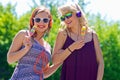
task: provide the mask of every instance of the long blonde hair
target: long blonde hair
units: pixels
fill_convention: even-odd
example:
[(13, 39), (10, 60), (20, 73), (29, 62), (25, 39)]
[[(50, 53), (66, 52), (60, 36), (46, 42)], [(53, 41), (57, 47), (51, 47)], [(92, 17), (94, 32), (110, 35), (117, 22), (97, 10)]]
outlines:
[[(80, 6), (76, 3), (70, 3), (66, 4), (62, 6), (58, 7), (59, 15), (61, 16), (65, 14), (66, 13), (70, 12), (77, 13), (79, 10), (81, 13), (81, 17), (79, 17), (79, 20), (80, 26), (84, 26), (88, 27), (88, 22), (83, 11)], [(64, 26), (65, 26), (63, 22), (60, 23)]]

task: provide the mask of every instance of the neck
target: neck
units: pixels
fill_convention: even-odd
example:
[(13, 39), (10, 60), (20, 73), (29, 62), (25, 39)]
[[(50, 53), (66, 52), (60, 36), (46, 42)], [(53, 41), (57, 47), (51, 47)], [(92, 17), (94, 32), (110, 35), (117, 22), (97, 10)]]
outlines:
[(72, 27), (71, 30), (72, 33), (79, 35), (80, 33), (81, 26), (80, 25), (76, 25)]
[(37, 36), (35, 37), (38, 41), (43, 40), (44, 33), (37, 33)]

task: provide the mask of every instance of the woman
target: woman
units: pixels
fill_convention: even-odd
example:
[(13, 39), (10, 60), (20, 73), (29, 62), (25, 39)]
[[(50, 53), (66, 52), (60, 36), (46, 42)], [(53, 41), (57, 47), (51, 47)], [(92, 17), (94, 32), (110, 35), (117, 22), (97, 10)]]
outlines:
[(46, 42), (43, 37), (45, 33), (46, 34), (51, 29), (52, 25), (52, 17), (49, 10), (47, 8), (43, 7), (36, 7), (38, 8), (34, 9), (30, 18), (30, 30), (21, 30), (18, 32), (13, 40), (13, 41), (7, 55), (7, 60), (10, 64), (14, 62), (18, 61), (18, 65), (17, 65), (11, 78), (11, 80), (43, 80), (43, 78), (46, 78), (53, 74), (57, 68), (58, 67), (53, 65), (49, 67), (49, 63), (51, 59), (51, 49), (49, 43)]
[(55, 46), (53, 52), (53, 56), (52, 61), (53, 59), (53, 64), (62, 64), (61, 79), (62, 80), (102, 80), (103, 75), (104, 71), (104, 63), (102, 55), (102, 52), (99, 43), (97, 35), (93, 30), (89, 28), (87, 20), (85, 17), (85, 15), (82, 10), (78, 4), (68, 4), (60, 7), (58, 9), (61, 15), (60, 19), (64, 24), (66, 28), (60, 31), (59, 32), (56, 41)]

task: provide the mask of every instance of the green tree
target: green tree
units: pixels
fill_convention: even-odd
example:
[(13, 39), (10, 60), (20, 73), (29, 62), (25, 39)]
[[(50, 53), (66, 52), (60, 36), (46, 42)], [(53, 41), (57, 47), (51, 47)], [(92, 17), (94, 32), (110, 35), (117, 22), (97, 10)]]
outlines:
[(110, 22), (105, 21), (105, 19), (101, 19), (100, 14), (96, 15), (98, 16), (92, 15), (90, 20), (91, 21), (89, 21), (91, 25), (94, 25), (93, 29), (97, 32), (99, 39), (101, 48), (102, 48), (104, 60), (105, 67), (104, 76), (103, 80), (118, 80), (120, 79), (119, 75), (120, 69), (119, 65), (120, 67), (120, 49), (119, 51), (120, 45), (120, 36), (118, 35), (120, 32), (120, 26), (119, 22), (110, 21)]
[[(108, 22), (103, 19), (101, 19), (101, 15), (99, 13), (96, 17), (96, 15), (89, 15), (89, 11), (87, 15), (89, 21), (89, 25), (92, 25), (96, 27), (91, 27), (97, 32), (99, 39), (101, 48), (102, 48), (104, 60), (105, 66), (104, 79), (102, 80), (119, 80), (120, 78), (119, 74), (120, 70), (120, 50), (119, 51), (120, 43), (120, 36), (117, 34), (120, 34), (120, 26), (119, 22), (112, 22), (114, 21)], [(11, 6), (13, 5), (9, 4), (5, 7), (3, 7), (0, 3), (0, 12), (1, 10), (0, 17), (0, 28), (1, 26), (0, 33), (0, 80), (8, 80), (11, 76), (15, 67), (16, 63), (11, 65), (10, 66), (7, 62), (7, 53), (13, 38), (18, 31), (22, 29), (28, 29), (29, 24), (29, 20), (32, 10), (36, 7), (37, 3), (33, 0), (34, 6), (30, 6), (31, 8), (31, 10), (22, 15), (23, 16), (18, 17), (15, 11), (15, 6), (17, 5)], [(53, 25), (49, 34), (50, 35), (45, 36), (45, 39), (51, 44), (52, 48), (53, 48), (56, 37), (56, 33), (57, 34), (60, 27), (60, 21), (57, 12), (57, 8), (58, 6), (66, 3), (64, 0), (64, 2), (60, 2), (57, 0), (54, 2), (52, 0), (48, 1), (44, 0), (40, 0), (41, 5), (45, 5), (50, 8), (52, 14), (53, 20)], [(53, 75), (46, 79), (44, 80), (59, 80), (60, 76), (61, 66)], [(84, 0), (79, 0), (79, 4), (83, 6), (82, 8), (85, 9), (85, 4), (86, 6), (89, 2), (88, 3), (84, 3)]]
[(0, 75), (0, 80), (8, 80), (12, 74), (15, 64), (11, 65), (10, 66), (7, 62), (7, 53), (13, 38), (18, 31), (19, 30), (25, 28), (28, 23), (28, 16), (30, 15), (24, 15), (20, 18), (18, 19), (17, 15), (16, 14), (14, 6), (15, 8), (15, 6), (10, 5), (12, 4), (7, 4), (6, 8), (5, 6), (4, 8), (0, 3), (0, 12), (1, 10), (0, 17), (0, 28), (1, 26), (0, 32), (0, 36), (1, 34), (0, 39), (0, 72), (1, 70)]
[(17, 24), (16, 21), (17, 20), (16, 16), (13, 15), (14, 10), (13, 5), (12, 7), (9, 3), (5, 9), (0, 3), (0, 12), (1, 10), (0, 17), (0, 28), (1, 26), (0, 32), (0, 36), (1, 34), (0, 39), (0, 50), (1, 48), (0, 53), (0, 58), (1, 56), (0, 61), (0, 72), (1, 70), (0, 75), (0, 79), (4, 79), (6, 80), (10, 77), (11, 71), (14, 69), (12, 67), (7, 64), (6, 57), (7, 55), (6, 54), (10, 44), (9, 42), (13, 41), (11, 39), (15, 33), (16, 29), (15, 25)]

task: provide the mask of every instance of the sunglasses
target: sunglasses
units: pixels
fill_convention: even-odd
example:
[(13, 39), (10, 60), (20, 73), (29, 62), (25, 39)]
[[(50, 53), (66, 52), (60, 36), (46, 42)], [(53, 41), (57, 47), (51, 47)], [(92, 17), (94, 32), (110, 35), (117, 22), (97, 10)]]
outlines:
[(38, 22), (43, 21), (45, 23), (47, 23), (51, 20), (48, 18), (33, 18), (35, 22), (40, 23)]
[(60, 17), (61, 21), (65, 21), (65, 17), (66, 18), (68, 19), (72, 17), (72, 13), (68, 13)]

